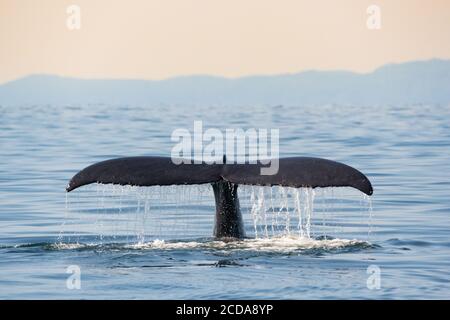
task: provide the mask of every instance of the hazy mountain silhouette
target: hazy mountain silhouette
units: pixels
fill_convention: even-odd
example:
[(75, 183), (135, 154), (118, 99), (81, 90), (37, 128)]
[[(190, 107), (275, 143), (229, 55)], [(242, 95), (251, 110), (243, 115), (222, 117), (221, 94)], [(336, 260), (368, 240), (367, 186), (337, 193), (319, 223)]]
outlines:
[(93, 80), (61, 77), (52, 75), (34, 75), (0, 85), (0, 105), (28, 104), (61, 104), (84, 103), (131, 104), (155, 105), (160, 104), (181, 104), (194, 105), (198, 104), (243, 105), (255, 104), (268, 105), (282, 104), (286, 105), (329, 104), (375, 105), (388, 104), (450, 104), (450, 60), (435, 60), (386, 65), (370, 73), (362, 74), (344, 71), (308, 71), (292, 74), (269, 76), (252, 76), (232, 79), (212, 76), (187, 76), (158, 81), (142, 80)]

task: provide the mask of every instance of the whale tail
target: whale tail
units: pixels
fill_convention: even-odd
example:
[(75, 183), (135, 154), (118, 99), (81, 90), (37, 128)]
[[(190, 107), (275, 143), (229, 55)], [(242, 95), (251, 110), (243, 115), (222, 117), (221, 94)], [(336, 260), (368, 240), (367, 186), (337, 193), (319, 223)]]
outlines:
[(95, 183), (141, 186), (172, 185), (212, 184), (216, 205), (216, 219), (214, 231), (214, 236), (219, 237), (244, 238), (244, 231), (237, 193), (238, 185), (246, 185), (302, 187), (314, 188), (319, 187), (353, 187), (368, 195), (372, 195), (373, 189), (369, 179), (358, 170), (342, 163), (319, 158), (301, 157), (283, 158), (278, 160), (278, 171), (272, 175), (262, 175), (260, 170), (266, 167), (259, 162), (255, 164), (227, 164), (225, 156), (222, 164), (196, 164), (188, 160), (177, 161), (167, 157), (129, 157), (109, 160), (97, 163), (87, 167), (76, 174), (70, 181), (66, 190), (69, 192), (84, 185)]

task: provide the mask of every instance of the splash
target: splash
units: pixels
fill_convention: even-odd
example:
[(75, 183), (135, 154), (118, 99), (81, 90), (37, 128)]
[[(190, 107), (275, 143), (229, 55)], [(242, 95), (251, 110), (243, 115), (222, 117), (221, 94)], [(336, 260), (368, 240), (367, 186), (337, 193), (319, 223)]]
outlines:
[(156, 240), (146, 243), (127, 245), (126, 248), (146, 250), (156, 249), (167, 250), (194, 249), (230, 250), (239, 251), (272, 252), (284, 252), (282, 253), (299, 252), (313, 250), (333, 250), (347, 248), (363, 248), (371, 246), (368, 242), (356, 240), (338, 239), (316, 239), (294, 236), (277, 237), (260, 239), (247, 239), (239, 241), (227, 242), (221, 241), (199, 242), (194, 241), (180, 242), (175, 242), (160, 240)]
[(369, 242), (354, 239), (350, 240), (346, 239), (313, 239), (296, 236), (286, 236), (258, 239), (246, 239), (238, 241), (226, 242), (227, 241), (209, 240), (175, 241), (156, 239), (148, 242), (128, 243), (111, 243), (107, 244), (85, 243), (57, 243), (47, 246), (49, 250), (85, 250), (108, 251), (150, 250), (207, 250), (220, 251), (282, 253), (309, 253), (313, 251), (316, 253), (341, 250), (357, 250), (372, 247)]

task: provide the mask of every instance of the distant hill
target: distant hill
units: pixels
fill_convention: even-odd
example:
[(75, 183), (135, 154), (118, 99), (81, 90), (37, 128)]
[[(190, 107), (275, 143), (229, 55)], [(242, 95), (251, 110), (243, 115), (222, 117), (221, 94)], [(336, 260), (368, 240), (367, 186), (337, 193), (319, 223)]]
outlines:
[(435, 60), (386, 65), (370, 73), (362, 74), (344, 71), (308, 71), (292, 74), (269, 76), (252, 76), (233, 79), (209, 76), (187, 76), (158, 81), (142, 80), (91, 80), (61, 77), (52, 75), (34, 75), (0, 85), (0, 105), (33, 104), (60, 104), (85, 103), (130, 104), (158, 105), (163, 104), (179, 104), (194, 105), (198, 104), (231, 105), (270, 105), (341, 104), (348, 105), (417, 104), (450, 104), (450, 60)]

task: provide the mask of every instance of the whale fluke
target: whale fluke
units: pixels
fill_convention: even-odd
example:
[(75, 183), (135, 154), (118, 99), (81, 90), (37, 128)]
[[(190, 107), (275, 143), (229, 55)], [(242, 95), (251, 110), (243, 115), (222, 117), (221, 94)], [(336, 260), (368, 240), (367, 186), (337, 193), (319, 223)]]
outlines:
[(70, 181), (66, 190), (69, 192), (84, 185), (95, 183), (141, 186), (168, 185), (186, 185), (212, 183), (216, 202), (216, 220), (214, 235), (221, 238), (225, 237), (238, 238), (244, 237), (244, 231), (237, 193), (238, 185), (251, 185), (272, 186), (277, 185), (291, 187), (353, 187), (368, 195), (372, 195), (373, 189), (369, 179), (362, 173), (356, 169), (345, 164), (320, 158), (303, 157), (279, 158), (279, 171), (273, 175), (261, 175), (261, 168), (267, 167), (261, 163), (253, 164), (195, 164), (190, 160), (177, 165), (169, 157), (148, 157), (131, 157), (114, 159), (100, 162), (87, 167), (76, 174)]
[(292, 187), (353, 187), (368, 195), (372, 194), (373, 190), (369, 179), (359, 171), (345, 164), (320, 158), (303, 157), (279, 158), (279, 169), (276, 175), (261, 175), (260, 171), (263, 166), (259, 163), (255, 164), (197, 164), (183, 163), (178, 165), (174, 164), (171, 158), (161, 157), (144, 156), (142, 157), (130, 157), (114, 159), (100, 162), (87, 167), (76, 174), (70, 181), (66, 190), (70, 191), (87, 184), (96, 183), (140, 186), (196, 184), (201, 184), (217, 182), (221, 180), (244, 185), (276, 185)]

